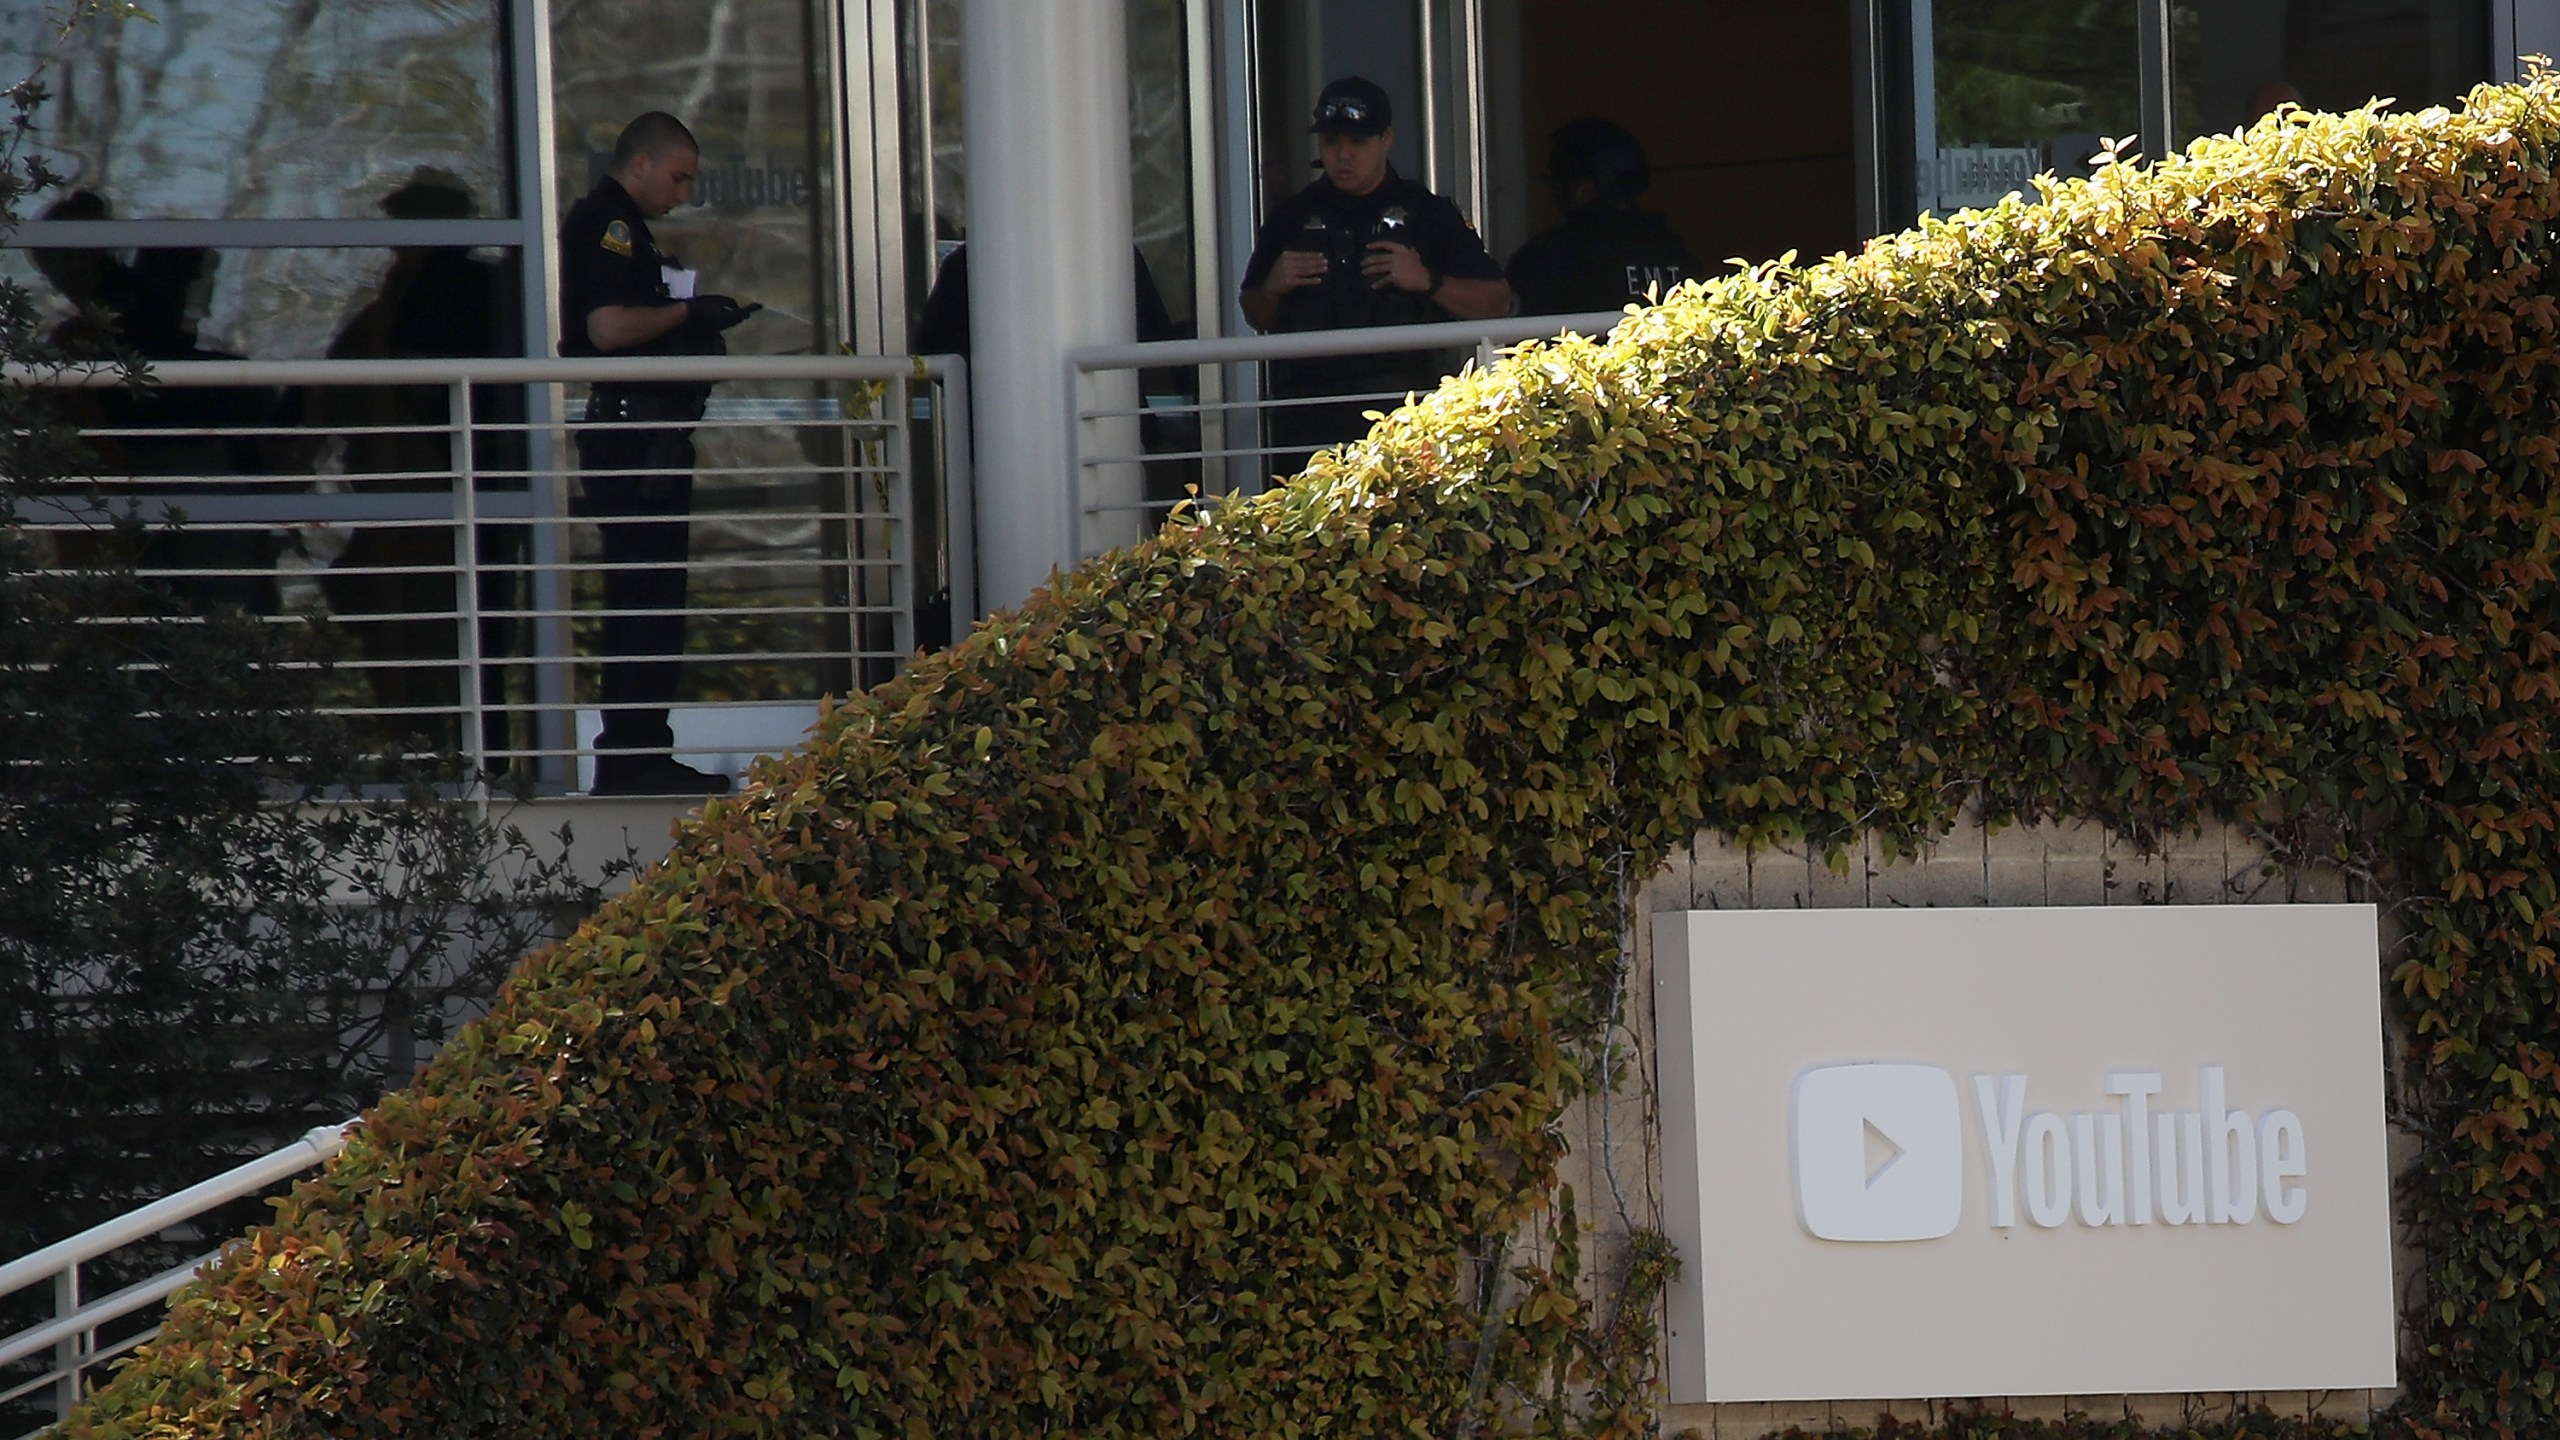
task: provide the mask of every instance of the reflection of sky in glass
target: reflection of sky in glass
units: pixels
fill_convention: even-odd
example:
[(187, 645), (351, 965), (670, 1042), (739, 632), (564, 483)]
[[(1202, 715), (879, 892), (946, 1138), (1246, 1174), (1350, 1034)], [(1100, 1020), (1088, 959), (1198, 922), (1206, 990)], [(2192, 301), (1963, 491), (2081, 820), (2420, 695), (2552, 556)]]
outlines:
[[(38, 120), (38, 146), (72, 186), (100, 192), (118, 218), (371, 218), (381, 199), (422, 165), (447, 170), (476, 193), (484, 213), (507, 213), (499, 127), (497, 35), (493, 0), (157, 0), (148, 19), (92, 21), (47, 78), (55, 96)], [(0, 64), (13, 76), (28, 69), (51, 35), (52, 0), (0, 0)]]

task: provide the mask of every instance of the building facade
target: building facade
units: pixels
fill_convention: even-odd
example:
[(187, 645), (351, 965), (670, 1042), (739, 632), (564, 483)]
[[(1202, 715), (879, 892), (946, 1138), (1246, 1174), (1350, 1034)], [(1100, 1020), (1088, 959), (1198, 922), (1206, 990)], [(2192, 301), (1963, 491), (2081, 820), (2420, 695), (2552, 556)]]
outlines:
[[(320, 358), (402, 244), (468, 245), (506, 263), (504, 354), (552, 352), (550, 227), (599, 172), (616, 129), (638, 109), (670, 108), (697, 128), (706, 150), (695, 206), (666, 226), (692, 258), (774, 312), (752, 343), (770, 353), (904, 353), (938, 261), (971, 230), (967, 10), (1023, 23), (1027, 7), (945, 0), (487, 0), (167, 3), (148, 21), (96, 21), (49, 61), (52, 6), (21, 0), (0, 8), (0, 62), (45, 73), (54, 97), (39, 118), (40, 149), (68, 183), (102, 204), (78, 221), (29, 218), (9, 262), (19, 279), (45, 287), (24, 252), (55, 247), (185, 247), (209, 252), (196, 301), (207, 345), (254, 359)], [(1705, 257), (1755, 259), (1836, 252), (1926, 211), (1989, 202), (2043, 170), (2082, 174), (2104, 138), (2156, 155), (2290, 98), (2323, 109), (2383, 96), (2408, 106), (2446, 101), (2560, 40), (2560, 9), (2528, 0), (2140, 0), (2067, 10), (1994, 0), (1858, 0), (1816, 5), (1520, 0), (1128, 0), (1073, 16), (1077, 29), (1119, 18), (1132, 231), (1176, 322), (1205, 337), (1244, 331), (1231, 294), (1261, 208), (1306, 178), (1302, 114), (1328, 76), (1369, 73), (1396, 99), (1398, 168), (1457, 198), (1501, 256), (1553, 219), (1545, 139), (1565, 119), (1600, 114), (1643, 140), (1656, 178), (1648, 198)], [(421, 179), (444, 192), (406, 203), (393, 198)]]
[[(594, 527), (582, 519), (569, 440), (590, 374), (557, 364), (558, 218), (601, 174), (616, 131), (643, 109), (677, 112), (703, 143), (695, 202), (655, 228), (707, 285), (765, 307), (730, 339), (694, 504), (687, 670), (692, 752), (735, 765), (794, 740), (821, 696), (861, 687), (1084, 556), (1131, 538), (1183, 495), (1251, 492), (1272, 479), (1259, 428), (1270, 339), (1253, 337), (1235, 293), (1261, 214), (1308, 179), (1305, 114), (1328, 77), (1367, 74), (1393, 99), (1397, 169), (1454, 198), (1499, 259), (1558, 219), (1548, 139), (1566, 121), (1597, 115), (1631, 132), (1651, 160), (1646, 204), (1713, 264), (1831, 254), (1914, 220), (2085, 171), (2104, 147), (2156, 156), (2292, 100), (2314, 108), (2442, 103), (2560, 47), (2560, 0), (2129, 0), (2060, 9), (2013, 0), (1609, 0), (1068, 0), (176, 0), (60, 38), (53, 4), (0, 2), (0, 67), (41, 75), (50, 93), (28, 144), (64, 181), (37, 200), (0, 260), (67, 327), (80, 301), (106, 302), (174, 388), (146, 410), (86, 403), (108, 477), (195, 531), (165, 564), (182, 581), (279, 618), (337, 627), (346, 709), (564, 794), (582, 789), (596, 724)], [(976, 305), (968, 372), (905, 365), (940, 263), (968, 241)], [(1132, 247), (1181, 340), (1138, 349)], [(1481, 348), (1555, 327), (1525, 316), (1457, 337)]]
[[(345, 635), (345, 707), (391, 736), (422, 732), (556, 796), (581, 792), (595, 731), (593, 543), (566, 443), (596, 367), (557, 364), (558, 215), (600, 176), (616, 130), (642, 109), (674, 110), (702, 139), (702, 183), (659, 237), (722, 290), (766, 307), (701, 374), (719, 381), (693, 520), (687, 754), (728, 768), (793, 740), (822, 697), (858, 688), (1102, 545), (1133, 536), (1179, 494), (1247, 492), (1270, 478), (1256, 428), (1273, 344), (1252, 338), (1234, 293), (1260, 215), (1307, 178), (1304, 115), (1329, 76), (1369, 74), (1394, 97), (1399, 168), (1454, 198), (1502, 256), (1557, 219), (1546, 138), (1569, 119), (1599, 115), (1634, 133), (1652, 161), (1648, 203), (1711, 260), (1827, 255), (1931, 213), (1988, 203), (2114, 149), (2159, 155), (2283, 105), (2440, 104), (2560, 49), (2560, 0), (2121, 0), (2069, 8), (2007, 0), (1598, 0), (161, 0), (151, 21), (100, 22), (57, 46), (43, 3), (0, 0), (0, 60), (51, 88), (31, 142), (63, 179), (0, 258), (68, 326), (82, 301), (108, 302), (173, 386), (149, 411), (80, 407), (114, 483), (191, 530), (157, 565), (173, 582)], [(2191, 837), (2164, 855), (2081, 829), (1954, 839), (1925, 865), (1694, 850), (1648, 885), (1642, 909), (2348, 898), (2339, 876), (2304, 877), (2277, 896), (2242, 836)], [(1637, 1193), (1624, 1224), (1652, 1222), (1649, 1126), (1641, 1108), (1586, 1116), (1576, 1186)], [(975, 300), (969, 366), (909, 363), (936, 273), (959, 244), (972, 247)], [(1910, 1403), (1680, 1409), (1665, 1420), (1714, 1434), (1928, 1412)], [(1185, 340), (1139, 343), (1132, 248)], [(2303, 1393), (2277, 1408), (2355, 1416), (2383, 1396)], [(1476, 326), (1479, 346), (1560, 322)], [(628, 821), (643, 846), (664, 829), (665, 809)], [(2041, 1397), (2024, 1411), (2089, 1409), (2085, 1397)]]

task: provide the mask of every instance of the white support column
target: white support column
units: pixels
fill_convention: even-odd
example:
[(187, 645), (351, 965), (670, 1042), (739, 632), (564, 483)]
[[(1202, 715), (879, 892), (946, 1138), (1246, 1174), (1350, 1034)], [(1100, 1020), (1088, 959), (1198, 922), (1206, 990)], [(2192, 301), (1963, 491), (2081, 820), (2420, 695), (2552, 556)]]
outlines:
[[(968, 247), (971, 290), (980, 601), (988, 609), (1018, 604), (1056, 568), (1070, 567), (1086, 552), (1137, 534), (1134, 510), (1087, 514), (1088, 503), (1125, 504), (1136, 495), (1106, 494), (1077, 476), (1078, 400), (1065, 356), (1079, 346), (1135, 339), (1124, 0), (966, 0), (964, 14), (965, 113), (970, 200)], [(1134, 409), (1135, 375), (1097, 375), (1084, 403), (1101, 408)], [(1135, 491), (1136, 466), (1117, 467), (1101, 489)]]

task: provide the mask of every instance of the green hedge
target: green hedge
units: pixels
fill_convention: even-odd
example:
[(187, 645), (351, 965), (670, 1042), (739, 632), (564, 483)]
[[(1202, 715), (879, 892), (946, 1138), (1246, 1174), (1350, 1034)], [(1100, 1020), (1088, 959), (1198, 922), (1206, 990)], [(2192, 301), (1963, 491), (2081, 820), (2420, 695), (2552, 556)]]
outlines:
[(1485, 1284), (1480, 1256), (1559, 1196), (1557, 1121), (1617, 980), (1627, 888), (1702, 827), (1751, 841), (1922, 843), (1974, 796), (1994, 818), (2078, 814), (2151, 835), (2217, 815), (2260, 825), (2296, 858), (2373, 866), (2414, 935), (2384, 978), (2412, 1035), (2403, 1106), (2429, 1142), (2399, 1204), (2428, 1258), (2402, 1435), (2554, 1433), (2555, 1043), (2552, 702), (2560, 690), (2556, 212), (2560, 87), (2482, 90), (2463, 113), (2292, 118), (2144, 174), (2125, 169), (1803, 269), (1774, 266), (1677, 296), (1601, 346), (1564, 342), (1452, 384), (1282, 492), (1105, 558), (826, 722), (816, 743), (689, 827), (666, 864), (567, 944), (529, 961), (499, 1005), (177, 1309), (163, 1342), (71, 1423), (71, 1435), (1447, 1435), (1505, 1423), (1636, 1434), (1648, 1422), (1645, 1316), (1587, 1314), (1567, 1254), (1506, 1289)]

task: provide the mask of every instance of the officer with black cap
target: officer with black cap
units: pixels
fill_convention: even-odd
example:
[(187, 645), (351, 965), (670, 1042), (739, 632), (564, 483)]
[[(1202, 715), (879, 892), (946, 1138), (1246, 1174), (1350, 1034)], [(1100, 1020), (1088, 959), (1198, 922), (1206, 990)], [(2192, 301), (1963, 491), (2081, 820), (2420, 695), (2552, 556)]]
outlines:
[(1703, 267), (1665, 218), (1639, 209), (1636, 202), (1650, 184), (1649, 164), (1635, 136), (1605, 119), (1584, 116), (1559, 127), (1552, 139), (1550, 171), (1564, 219), (1514, 252), (1505, 271), (1525, 314), (1563, 314), (1615, 310), (1655, 298), (1679, 282), (1701, 276)]
[[(1394, 137), (1389, 97), (1376, 83), (1357, 76), (1332, 81), (1318, 99), (1308, 131), (1318, 137), (1321, 178), (1271, 210), (1242, 278), (1240, 302), (1248, 320), (1264, 332), (1299, 332), (1500, 317), (1509, 311), (1510, 289), (1476, 233), (1450, 201), (1399, 175), (1388, 160)], [(1447, 372), (1443, 354), (1428, 350), (1274, 363), (1271, 390), (1280, 399), (1384, 394), (1393, 397), (1434, 388)], [(1396, 400), (1357, 399), (1325, 404), (1275, 406), (1271, 437), (1281, 465), (1293, 471), (1314, 448), (1357, 439), (1367, 431), (1364, 410), (1391, 408)]]
[[(694, 462), (692, 427), (704, 414), (710, 383), (652, 381), (596, 384), (577, 441), (587, 513), (597, 520), (605, 565), (602, 688), (604, 717), (593, 790), (599, 794), (724, 794), (730, 781), (673, 760), (669, 707), (677, 692), (685, 641), (686, 577)], [(699, 147), (690, 131), (671, 115), (652, 111), (631, 121), (617, 140), (608, 174), (568, 212), (561, 229), (562, 353), (566, 356), (724, 354), (723, 334), (757, 309), (720, 294), (695, 294), (694, 276), (658, 248), (646, 223), (687, 202), (699, 168)]]

